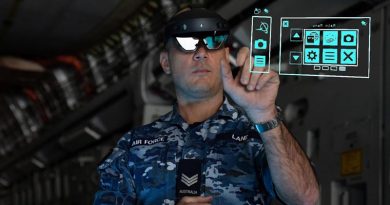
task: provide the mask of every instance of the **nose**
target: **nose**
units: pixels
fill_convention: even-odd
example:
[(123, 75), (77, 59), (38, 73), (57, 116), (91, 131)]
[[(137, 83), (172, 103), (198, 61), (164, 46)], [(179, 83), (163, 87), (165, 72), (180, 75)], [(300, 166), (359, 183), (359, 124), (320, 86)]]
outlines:
[(197, 50), (195, 52), (194, 57), (193, 57), (195, 61), (203, 61), (207, 59), (208, 57), (207, 49), (206, 48), (204, 44), (202, 43), (197, 46)]

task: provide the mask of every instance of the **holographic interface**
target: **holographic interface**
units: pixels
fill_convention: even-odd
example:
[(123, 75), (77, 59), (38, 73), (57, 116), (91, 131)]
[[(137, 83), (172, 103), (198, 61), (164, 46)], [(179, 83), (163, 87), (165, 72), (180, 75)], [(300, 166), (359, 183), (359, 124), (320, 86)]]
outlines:
[(370, 64), (370, 47), (371, 21), (370, 17), (281, 17), (280, 28), (280, 42), (279, 65), (279, 75), (286, 75), (309, 76), (337, 77), (358, 78), (369, 78)]
[(250, 65), (253, 61), (253, 68), (251, 68), (250, 72), (255, 73), (269, 73), (270, 65), (270, 58), (271, 38), (272, 18), (268, 16), (252, 16), (251, 35), (251, 42), (250, 53), (252, 54), (252, 58), (250, 58)]

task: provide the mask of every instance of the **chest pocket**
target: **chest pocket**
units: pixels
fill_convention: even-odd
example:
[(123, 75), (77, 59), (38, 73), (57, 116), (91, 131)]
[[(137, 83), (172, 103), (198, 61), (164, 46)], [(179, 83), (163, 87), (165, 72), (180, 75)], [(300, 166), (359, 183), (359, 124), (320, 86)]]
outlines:
[(227, 133), (219, 134), (216, 138), (216, 140), (213, 144), (212, 150), (210, 154), (208, 154), (208, 160), (209, 165), (207, 165), (209, 175), (207, 176), (210, 180), (208, 185), (210, 193), (216, 196), (225, 196), (225, 193), (229, 195), (235, 193), (238, 195), (247, 197), (248, 201), (253, 195), (254, 190), (257, 190), (257, 180), (256, 171), (255, 152), (258, 148), (253, 145), (258, 144), (260, 137), (257, 132), (248, 132), (243, 134)]
[[(158, 201), (164, 198), (172, 198), (170, 192), (174, 193), (174, 187), (171, 185), (170, 181), (174, 182), (176, 167), (174, 163), (175, 149), (177, 145), (177, 142), (164, 142), (166, 141), (152, 144), (139, 144), (131, 148), (130, 153), (131, 163), (133, 163), (133, 178), (135, 183), (137, 198), (144, 202), (149, 201)], [(148, 204), (154, 204), (153, 202)]]

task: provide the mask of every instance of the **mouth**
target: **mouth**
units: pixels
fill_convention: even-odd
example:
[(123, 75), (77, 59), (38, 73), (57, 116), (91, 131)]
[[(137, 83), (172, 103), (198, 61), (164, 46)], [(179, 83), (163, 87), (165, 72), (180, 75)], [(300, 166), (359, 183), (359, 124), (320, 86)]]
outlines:
[(206, 69), (198, 69), (194, 71), (191, 73), (198, 74), (202, 74), (212, 72)]

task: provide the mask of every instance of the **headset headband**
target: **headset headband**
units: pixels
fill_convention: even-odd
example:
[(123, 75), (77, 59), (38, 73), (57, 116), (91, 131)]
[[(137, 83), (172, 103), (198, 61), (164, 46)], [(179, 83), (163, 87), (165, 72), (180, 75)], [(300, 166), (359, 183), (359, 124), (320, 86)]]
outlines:
[(202, 34), (207, 33), (207, 34), (224, 33), (229, 33), (230, 29), (228, 22), (215, 12), (210, 11), (203, 8), (192, 8), (191, 10), (185, 11), (177, 15), (170, 19), (165, 28), (164, 38), (166, 42), (170, 37), (185, 36), (190, 36)]

